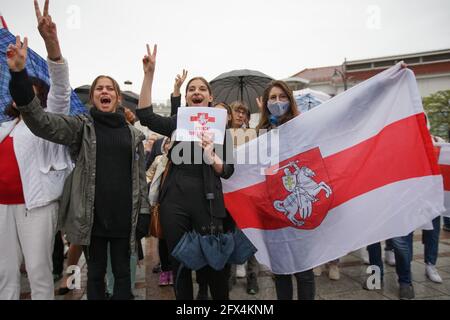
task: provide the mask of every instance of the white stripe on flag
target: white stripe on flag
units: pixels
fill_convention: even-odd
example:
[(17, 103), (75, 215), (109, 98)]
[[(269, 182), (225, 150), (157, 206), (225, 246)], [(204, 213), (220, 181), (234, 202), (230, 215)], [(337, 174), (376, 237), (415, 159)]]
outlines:
[[(442, 186), (442, 180), (440, 176), (425, 177), (401, 181), (372, 191), (355, 198), (336, 208), (331, 210), (320, 226), (312, 232), (308, 230), (299, 230), (291, 227), (277, 230), (263, 230), (247, 228), (243, 231), (258, 249), (256, 256), (257, 260), (268, 267), (276, 274), (287, 274), (304, 271), (341, 257), (353, 251), (384, 239), (405, 235), (414, 230), (423, 226), (437, 216), (442, 208), (443, 194), (435, 191)], [(405, 189), (414, 190), (421, 190), (417, 198), (411, 199), (407, 198), (411, 194), (405, 193)], [(423, 206), (424, 201), (429, 207), (417, 213), (416, 208)]]
[[(279, 154), (275, 150), (271, 150), (273, 158), (283, 160), (310, 149), (314, 146), (319, 146), (323, 158), (357, 144), (375, 135), (388, 125), (412, 115), (423, 112), (420, 95), (416, 86), (412, 86), (416, 81), (413, 72), (407, 69), (401, 70), (399, 64), (350, 89), (346, 93), (335, 97), (279, 127), (279, 136), (281, 137), (279, 145)], [(247, 164), (236, 166), (233, 178), (224, 183), (224, 192), (231, 192), (264, 181), (265, 177), (259, 173), (263, 165), (259, 164)], [(263, 136), (237, 148), (235, 158), (239, 164), (239, 159), (248, 159), (257, 154), (258, 148), (262, 149), (258, 144), (266, 136)], [(277, 135), (276, 131), (269, 131), (267, 141), (272, 141), (273, 137)], [(396, 90), (389, 90), (389, 85), (396, 83)], [(376, 105), (376, 117), (370, 105)], [(402, 97), (402, 104), (398, 103), (398, 97)]]

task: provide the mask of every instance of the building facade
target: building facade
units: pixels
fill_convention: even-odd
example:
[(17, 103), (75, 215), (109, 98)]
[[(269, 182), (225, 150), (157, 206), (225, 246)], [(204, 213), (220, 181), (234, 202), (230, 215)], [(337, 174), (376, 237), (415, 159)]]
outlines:
[(450, 90), (450, 49), (425, 52), (393, 56), (351, 61), (346, 61), (340, 66), (332, 66), (317, 68), (307, 68), (292, 76), (309, 80), (307, 87), (316, 90), (322, 91), (333, 96), (344, 91), (345, 86), (349, 88), (383, 71), (401, 61), (407, 63), (409, 68), (415, 73), (420, 93), (424, 97), (441, 90)]

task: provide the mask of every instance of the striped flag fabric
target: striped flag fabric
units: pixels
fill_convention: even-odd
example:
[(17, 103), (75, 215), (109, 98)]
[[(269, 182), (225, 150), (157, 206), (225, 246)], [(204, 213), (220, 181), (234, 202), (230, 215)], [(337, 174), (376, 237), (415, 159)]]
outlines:
[[(343, 256), (350, 252), (379, 241), (406, 234), (426, 224), (443, 211), (443, 184), (430, 134), (427, 128), (420, 96), (413, 71), (397, 65), (333, 98), (250, 142), (237, 148), (235, 156), (237, 162), (234, 174), (230, 179), (223, 181), (225, 204), (235, 221), (257, 248), (256, 259), (277, 274), (290, 274), (307, 270)], [(255, 150), (261, 159), (241, 164), (242, 160), (254, 158)], [(278, 144), (266, 142), (279, 140)], [(271, 162), (267, 159), (279, 159)]]
[(450, 217), (450, 143), (443, 142), (435, 144), (438, 149), (438, 162), (440, 171), (443, 177), (444, 193), (444, 200), (445, 210), (442, 215), (445, 216)]
[(1, 12), (0, 10), (0, 29), (8, 29), (7, 25), (2, 13)]
[[(9, 120), (4, 113), (4, 109), (13, 101), (9, 93), (9, 87), (10, 75), (6, 59), (6, 54), (7, 48), (10, 43), (15, 43), (16, 40), (14, 35), (9, 32), (5, 25), (3, 17), (1, 23), (4, 27), (0, 29), (0, 123)], [(41, 57), (29, 47), (26, 68), (29, 75), (41, 79), (50, 86), (50, 83), (48, 69), (46, 60)], [(87, 112), (87, 110), (74, 91), (72, 89), (70, 114), (73, 115)]]

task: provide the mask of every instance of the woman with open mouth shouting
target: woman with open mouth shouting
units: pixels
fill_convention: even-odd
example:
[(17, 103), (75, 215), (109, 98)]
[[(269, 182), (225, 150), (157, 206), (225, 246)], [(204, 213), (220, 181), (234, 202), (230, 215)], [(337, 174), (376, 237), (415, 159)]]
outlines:
[[(160, 208), (160, 216), (163, 233), (170, 253), (186, 232), (194, 230), (202, 234), (210, 232), (207, 228), (213, 222), (216, 229), (226, 231), (228, 221), (223, 199), (222, 187), (220, 178), (229, 178), (234, 171), (234, 166), (226, 161), (226, 153), (223, 160), (215, 153), (213, 141), (206, 135), (198, 142), (175, 142), (169, 153), (169, 166), (167, 175), (160, 188), (159, 198)], [(177, 127), (177, 116), (163, 117), (154, 113), (151, 99), (152, 85), (156, 62), (156, 44), (152, 53), (147, 44), (147, 54), (143, 60), (144, 78), (137, 111), (137, 115), (143, 125), (156, 132), (170, 137)], [(197, 271), (197, 276), (205, 280), (210, 288), (213, 299), (225, 300), (229, 298), (227, 281), (228, 277), (229, 265), (216, 272), (209, 265)], [(196, 77), (187, 82), (186, 95), (186, 103), (188, 107), (205, 107), (212, 106), (213, 97), (209, 83), (203, 77)], [(180, 268), (180, 263), (171, 256), (171, 262), (174, 274), (177, 274), (174, 285), (176, 298), (182, 300), (193, 300), (192, 270), (185, 268)], [(211, 205), (212, 218), (210, 214), (210, 204), (206, 197), (207, 193), (215, 195)], [(172, 161), (177, 157), (182, 157), (181, 161)], [(197, 164), (195, 159), (201, 159)]]
[(75, 162), (75, 168), (65, 181), (59, 212), (59, 222), (70, 243), (83, 246), (88, 266), (87, 299), (105, 299), (105, 277), (107, 262), (107, 245), (110, 244), (112, 267), (115, 281), (112, 299), (132, 299), (130, 279), (130, 254), (136, 250), (135, 234), (139, 213), (145, 214), (149, 218), (143, 147), (144, 134), (126, 122), (122, 108), (119, 106), (121, 95), (119, 86), (113, 78), (103, 75), (96, 78), (91, 86), (90, 99), (93, 106), (87, 115), (71, 116), (47, 113), (40, 107), (40, 103), (33, 90), (25, 66), (27, 47), (18, 43), (10, 49), (19, 53), (7, 58), (11, 73), (10, 92), (24, 121), (30, 130), (37, 136), (55, 143), (68, 146), (72, 157)]

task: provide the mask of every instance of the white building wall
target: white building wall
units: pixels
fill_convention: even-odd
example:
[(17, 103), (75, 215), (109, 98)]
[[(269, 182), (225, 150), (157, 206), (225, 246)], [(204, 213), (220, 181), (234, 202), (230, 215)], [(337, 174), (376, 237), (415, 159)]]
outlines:
[(423, 98), (439, 91), (446, 90), (450, 90), (450, 74), (444, 74), (442, 75), (433, 75), (432, 77), (428, 76), (420, 76), (416, 77), (420, 93)]

